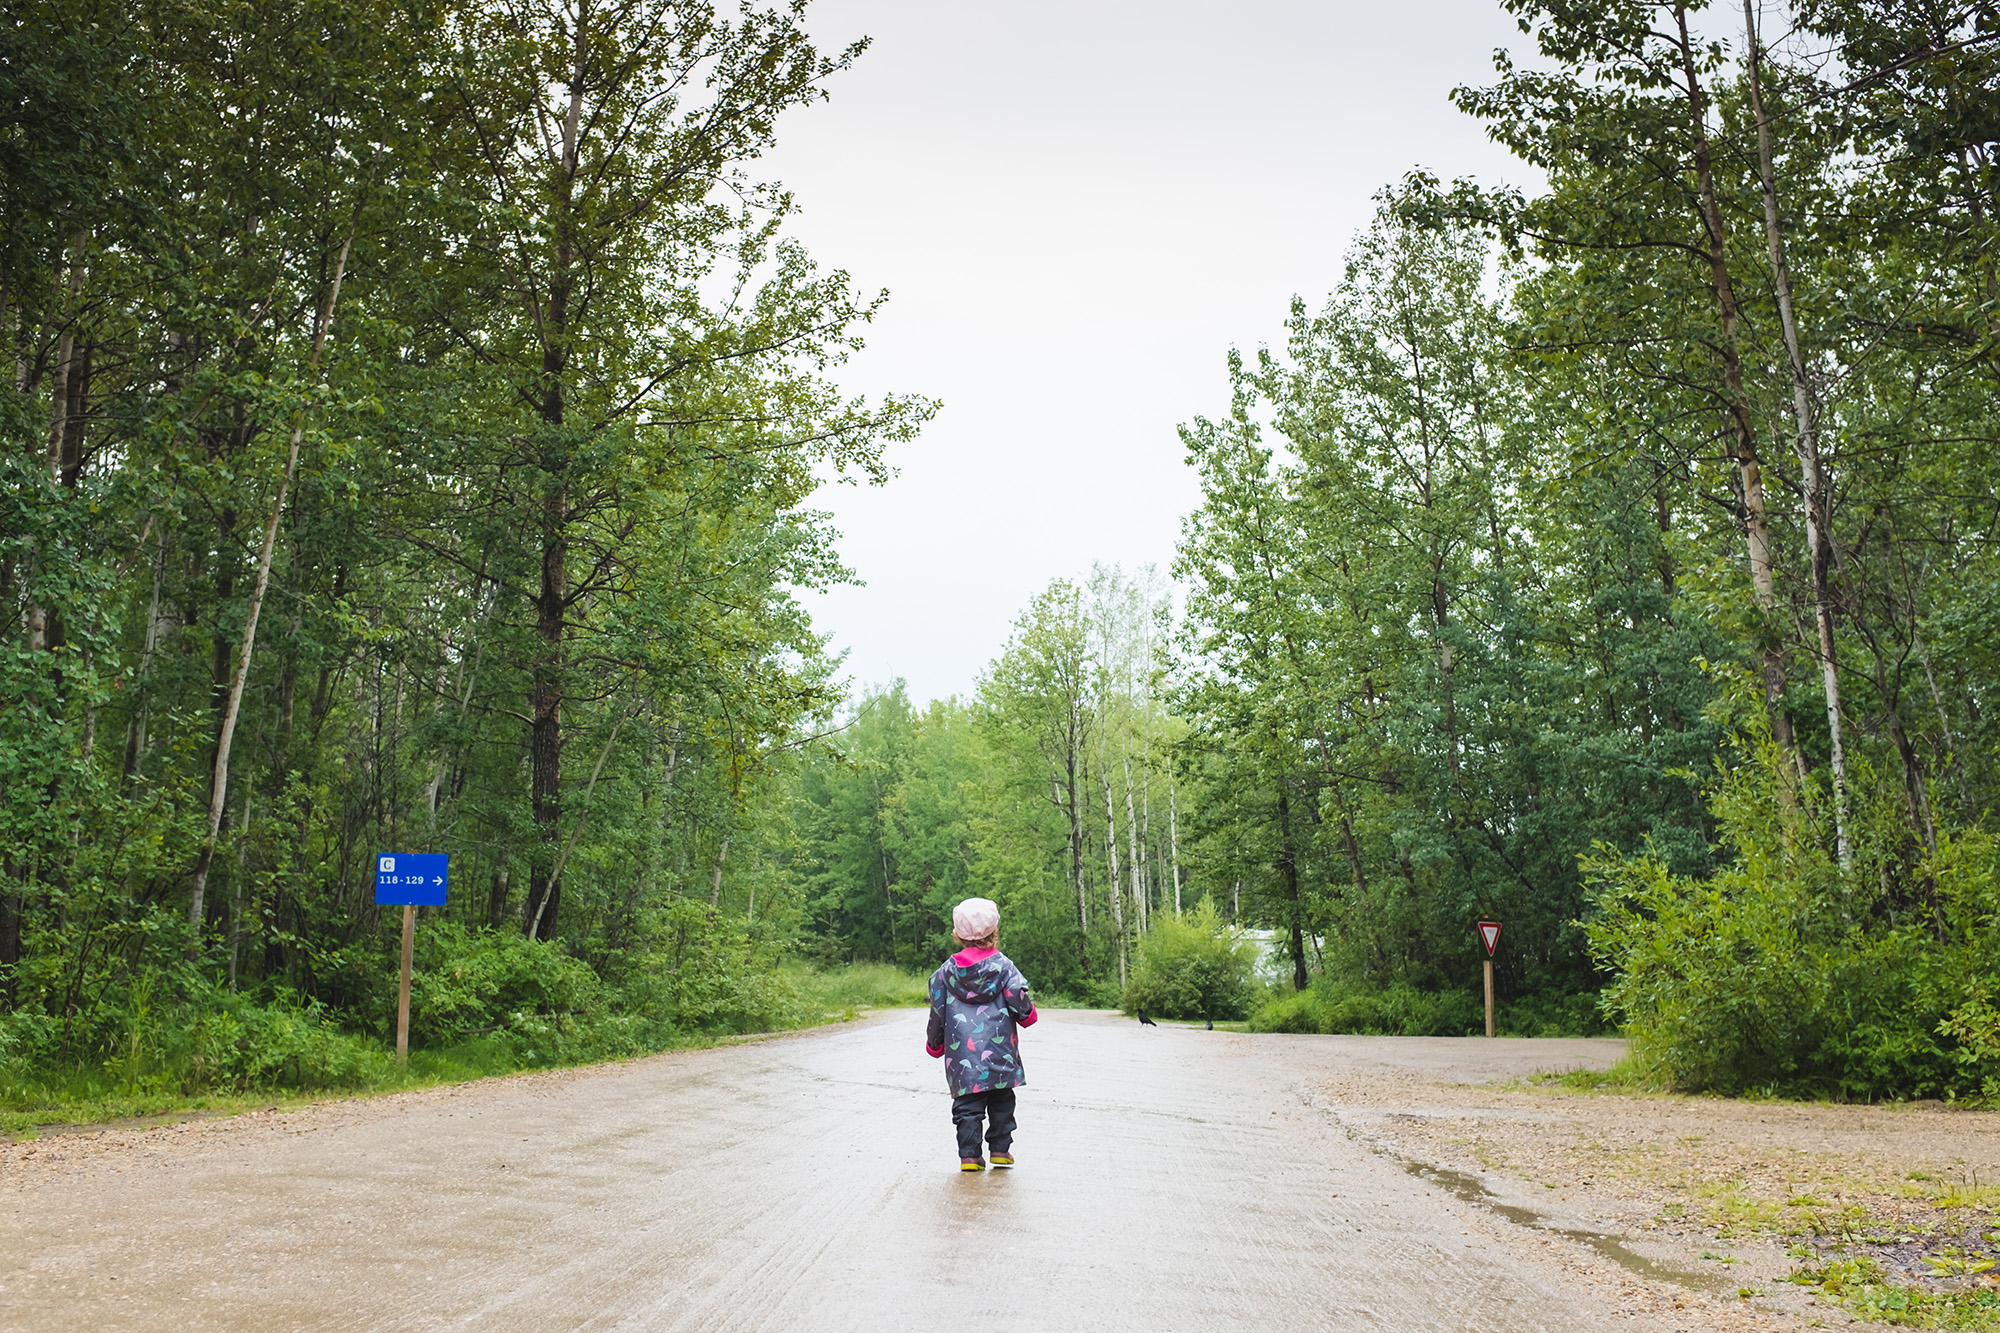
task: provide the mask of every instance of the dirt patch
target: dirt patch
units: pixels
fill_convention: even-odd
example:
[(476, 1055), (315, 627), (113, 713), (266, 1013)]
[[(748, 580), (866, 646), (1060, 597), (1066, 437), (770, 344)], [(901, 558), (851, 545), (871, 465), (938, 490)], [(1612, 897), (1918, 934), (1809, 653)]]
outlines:
[(1622, 1246), (1629, 1254), (1604, 1253), (1627, 1266), (1678, 1264), (1678, 1272), (1643, 1275), (1717, 1293), (1748, 1292), (1741, 1300), (1832, 1322), (1845, 1320), (1827, 1293), (1789, 1281), (1801, 1269), (1865, 1276), (1873, 1296), (1834, 1284), (1856, 1309), (1908, 1300), (1950, 1303), (1954, 1327), (2000, 1327), (2000, 1229), (2000, 1114), (1932, 1103), (1890, 1106), (1799, 1104), (1564, 1090), (1531, 1083), (1474, 1084), (1382, 1069), (1327, 1077), (1314, 1089), (1351, 1129), (1442, 1179), (1485, 1190), (1498, 1212), (1588, 1243)]

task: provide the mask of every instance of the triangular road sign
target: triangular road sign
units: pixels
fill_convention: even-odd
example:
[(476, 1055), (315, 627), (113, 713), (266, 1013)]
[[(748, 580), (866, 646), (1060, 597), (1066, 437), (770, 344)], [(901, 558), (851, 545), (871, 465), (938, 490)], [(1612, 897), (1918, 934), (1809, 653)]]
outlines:
[(1494, 954), (1501, 928), (1501, 923), (1481, 920), (1478, 924), (1478, 928), (1490, 957)]

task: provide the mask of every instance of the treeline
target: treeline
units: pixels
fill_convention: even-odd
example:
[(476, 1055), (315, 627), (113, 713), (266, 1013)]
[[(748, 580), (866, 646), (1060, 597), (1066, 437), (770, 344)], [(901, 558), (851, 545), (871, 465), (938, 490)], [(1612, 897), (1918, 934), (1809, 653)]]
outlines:
[[(362, 1078), (391, 1017), (394, 927), (370, 901), (374, 852), (451, 852), (453, 904), (425, 918), (415, 1021), (420, 1052), (482, 1045), (498, 1064), (640, 1048), (682, 1032), (787, 1022), (801, 1002), (779, 956), (934, 966), (959, 897), (998, 898), (1006, 947), (1045, 994), (1309, 1030), (1465, 1032), (1477, 1025), (1478, 917), (1498, 918), (1504, 1031), (1628, 1030), (1643, 1074), (1676, 1087), (2000, 1096), (1997, 673), (2000, 663), (1999, 13), (1986, 3), (1819, 0), (1774, 10), (1508, 0), (1537, 53), (1454, 98), (1548, 182), (1534, 195), (1414, 174), (1388, 193), (1323, 307), (1294, 303), (1284, 347), (1231, 357), (1228, 409), (1182, 430), (1203, 494), (1178, 549), (1179, 614), (1158, 576), (1101, 569), (1037, 596), (971, 696), (918, 706), (893, 684), (851, 703), (792, 591), (845, 577), (811, 491), (836, 469), (875, 479), (932, 405), (848, 400), (829, 381), (878, 303), (783, 238), (792, 200), (755, 170), (781, 114), (814, 102), (862, 48), (818, 52), (796, 5), (734, 12), (662, 0), (554, 9), (502, 0), (328, 0), (191, 9), (46, 0), (0, 26), (0, 317), (13, 372), (1, 385), (0, 1092), (79, 1079), (155, 1088)], [(1238, 927), (1265, 930), (1282, 972), (1260, 995)]]
[(811, 751), (795, 773), (794, 816), (799, 841), (792, 866), (803, 904), (804, 947), (829, 960), (885, 960), (928, 971), (950, 950), (950, 908), (967, 895), (992, 896), (1003, 908), (1003, 945), (1044, 995), (1114, 1005), (1131, 974), (1135, 948), (1156, 915), (1190, 906), (1177, 833), (1184, 811), (1169, 753), (1178, 729), (1159, 698), (1161, 659), (1170, 607), (1163, 581), (1150, 569), (1133, 576), (1100, 567), (1084, 583), (1056, 579), (1020, 614), (1009, 642), (970, 696), (914, 706), (899, 683), (864, 693), (837, 733)]
[(124, 1084), (310, 1078), (338, 1033), (381, 1033), (392, 1010), (391, 926), (371, 903), (374, 852), (428, 849), (452, 854), (452, 905), (427, 916), (416, 1019), (419, 1045), (517, 1033), (542, 1050), (584, 1019), (617, 1027), (612, 1043), (781, 1018), (747, 900), (770, 870), (778, 770), (839, 699), (830, 661), (791, 592), (845, 576), (809, 493), (833, 469), (881, 480), (884, 443), (907, 437), (932, 409), (922, 400), (852, 401), (827, 380), (879, 303), (784, 239), (792, 199), (756, 171), (782, 114), (815, 102), (863, 48), (816, 50), (797, 5), (732, 9), (668, 0), (556, 7), (499, 0), (316, 0), (200, 7), (51, 0), (13, 6), (0, 33), (0, 321), (10, 372), (0, 386), (0, 597), (9, 612), (0, 662), (0, 1059), (6, 1070), (119, 1068)]
[(2000, 908), (1992, 825), (2000, 784), (1994, 694), (2000, 633), (1996, 148), (2000, 139), (2000, 15), (1989, 4), (1847, 1), (1709, 10), (1675, 0), (1584, 5), (1508, 0), (1537, 53), (1454, 99), (1548, 181), (1535, 196), (1411, 175), (1350, 253), (1345, 280), (1321, 310), (1294, 305), (1285, 347), (1231, 360), (1230, 410), (1183, 431), (1205, 491), (1175, 568), (1190, 590), (1179, 672), (1196, 880), (1243, 880), (1263, 921), (1324, 939), (1324, 981), (1268, 1017), (1276, 1026), (1325, 1026), (1354, 994), (1472, 992), (1478, 974), (1474, 919), (1501, 919), (1500, 980), (1530, 1031), (1587, 1019), (1600, 986), (1648, 1075), (1681, 1088), (1798, 1088), (1861, 1095), (2000, 1092), (1992, 933)]

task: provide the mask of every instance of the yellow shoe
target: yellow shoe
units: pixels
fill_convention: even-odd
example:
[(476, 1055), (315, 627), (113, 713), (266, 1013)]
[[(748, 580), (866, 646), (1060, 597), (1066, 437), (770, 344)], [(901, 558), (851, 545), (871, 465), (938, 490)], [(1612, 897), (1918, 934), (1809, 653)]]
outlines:
[(1011, 1154), (994, 1154), (991, 1161), (994, 1168), (1011, 1168), (1014, 1164), (1014, 1160)]
[[(985, 1164), (981, 1159), (975, 1158), (961, 1159), (961, 1172), (976, 1172), (985, 1170)], [(996, 1158), (996, 1164), (1001, 1160)], [(1010, 1164), (1012, 1159), (1008, 1159)]]

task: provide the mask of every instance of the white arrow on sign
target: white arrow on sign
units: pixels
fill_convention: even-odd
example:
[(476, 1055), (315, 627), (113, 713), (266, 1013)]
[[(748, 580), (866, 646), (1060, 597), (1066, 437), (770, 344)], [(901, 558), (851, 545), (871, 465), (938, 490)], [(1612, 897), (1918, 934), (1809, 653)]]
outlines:
[(442, 885), (445, 881), (443, 877), (435, 877), (433, 883)]

